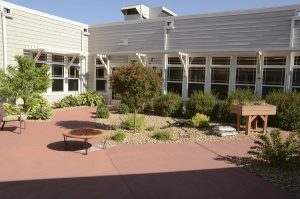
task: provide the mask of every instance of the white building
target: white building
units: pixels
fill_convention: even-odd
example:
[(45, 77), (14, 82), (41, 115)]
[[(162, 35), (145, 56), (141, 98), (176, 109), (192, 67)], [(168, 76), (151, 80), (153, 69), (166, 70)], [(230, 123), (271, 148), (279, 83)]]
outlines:
[(113, 70), (125, 64), (132, 62), (140, 62), (146, 67), (153, 67), (164, 78), (163, 92), (173, 91), (177, 92), (182, 96), (183, 100), (187, 100), (191, 93), (196, 90), (218, 93), (222, 99), (238, 87), (252, 88), (260, 95), (264, 95), (273, 89), (291, 90), (300, 88), (300, 43), (300, 18), (298, 14), (300, 5), (278, 7), (186, 16), (178, 16), (173, 12), (164, 7), (154, 8), (149, 8), (143, 5), (127, 6), (121, 9), (124, 16), (124, 21), (115, 23), (94, 25), (88, 25), (65, 19), (9, 3), (1, 0), (0, 41), (0, 65), (5, 70), (8, 64), (15, 65), (14, 56), (23, 54), (34, 58), (38, 65), (44, 63), (50, 64), (53, 84), (44, 95), (51, 101), (56, 101), (67, 95), (80, 93), (88, 90), (101, 92), (109, 102), (114, 102), (108, 79)]

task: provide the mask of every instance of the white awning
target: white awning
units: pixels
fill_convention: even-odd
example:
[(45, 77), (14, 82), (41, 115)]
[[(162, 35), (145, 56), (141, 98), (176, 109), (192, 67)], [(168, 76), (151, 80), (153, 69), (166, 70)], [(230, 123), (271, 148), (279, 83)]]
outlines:
[(28, 50), (34, 52), (38, 52), (49, 53), (58, 54), (68, 56), (87, 56), (80, 51), (72, 50), (72, 49), (54, 48), (49, 46), (33, 45), (28, 45), (23, 49)]

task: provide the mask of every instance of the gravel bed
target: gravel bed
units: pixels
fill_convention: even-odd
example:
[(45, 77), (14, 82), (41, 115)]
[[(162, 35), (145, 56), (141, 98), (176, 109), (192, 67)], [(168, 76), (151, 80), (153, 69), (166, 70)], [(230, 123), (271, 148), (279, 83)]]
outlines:
[[(160, 143), (179, 143), (211, 141), (225, 140), (240, 139), (244, 139), (249, 138), (249, 136), (253, 137), (258, 133), (252, 133), (246, 136), (244, 132), (240, 132), (237, 136), (220, 137), (216, 135), (212, 135), (211, 132), (212, 127), (221, 124), (215, 123), (211, 123), (210, 127), (206, 129), (198, 129), (190, 127), (182, 127), (174, 126), (175, 122), (173, 118), (169, 117), (164, 117), (149, 115), (145, 115), (145, 124), (146, 128), (148, 127), (155, 126), (155, 130), (151, 132), (146, 130), (140, 131), (134, 134), (133, 131), (124, 130), (118, 128), (123, 120), (128, 116), (125, 115), (112, 113), (108, 119), (96, 119), (98, 127), (109, 131), (111, 135), (120, 132), (125, 132), (126, 136), (125, 140), (119, 143), (112, 140), (108, 140), (108, 144), (114, 145), (119, 144), (137, 144)], [(171, 133), (173, 139), (166, 141), (160, 141), (155, 139), (151, 137), (154, 133), (160, 131), (167, 131)]]

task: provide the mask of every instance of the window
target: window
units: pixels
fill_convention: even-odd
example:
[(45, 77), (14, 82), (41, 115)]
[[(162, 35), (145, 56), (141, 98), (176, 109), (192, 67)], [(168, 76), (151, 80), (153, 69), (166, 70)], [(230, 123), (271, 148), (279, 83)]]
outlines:
[(182, 91), (182, 86), (183, 72), (183, 68), (181, 67), (168, 67), (167, 85), (167, 88), (168, 92), (173, 92), (179, 94), (181, 97)]
[(285, 69), (283, 68), (265, 68), (263, 71), (263, 87), (262, 92), (263, 96), (265, 96), (270, 92), (274, 90), (283, 90), (285, 78)]
[(212, 57), (212, 65), (230, 65), (230, 57)]
[(257, 57), (237, 57), (237, 65), (256, 65), (257, 63)]
[(229, 83), (229, 68), (212, 68), (212, 73), (211, 82), (214, 83)]
[(37, 63), (34, 65), (38, 68), (42, 66), (43, 65), (45, 64), (42, 63)]
[(293, 74), (292, 85), (293, 90), (299, 90), (300, 86), (300, 69), (298, 68), (297, 68), (293, 70)]
[(223, 99), (227, 98), (228, 94), (229, 82), (229, 68), (212, 68), (211, 79), (212, 84), (211, 85), (211, 92), (215, 94), (219, 99)]
[(182, 81), (183, 75), (183, 68), (181, 67), (168, 67), (168, 81)]
[(63, 91), (64, 89), (64, 78), (63, 80), (64, 76), (64, 66), (62, 65), (52, 65), (52, 81), (53, 79), (52, 87), (52, 91)]
[(106, 72), (105, 68), (101, 67), (96, 67), (96, 91), (98, 91), (105, 92), (106, 90), (106, 85), (107, 81), (105, 77), (105, 70)]
[(52, 55), (52, 62), (56, 62), (63, 63), (64, 61), (64, 56), (58, 55)]
[[(100, 59), (98, 58), (96, 58), (96, 65), (103, 65)], [(107, 59), (106, 58), (102, 58), (105, 63), (107, 63)]]
[(189, 57), (189, 64), (192, 65), (205, 65), (206, 63), (206, 57)]
[(264, 65), (286, 65), (286, 57), (284, 56), (271, 56), (267, 57), (264, 57)]
[[(39, 57), (37, 61), (40, 61), (47, 62), (47, 54), (42, 53)], [(36, 57), (38, 53), (33, 53), (32, 56), (33, 54), (33, 59)]]
[(295, 56), (294, 59), (294, 65), (295, 65), (299, 66), (300, 64), (300, 56)]
[(168, 64), (172, 64), (176, 65), (181, 64), (180, 58), (178, 57), (168, 57)]
[(189, 70), (189, 75), (188, 92), (188, 97), (190, 97), (193, 92), (198, 91), (204, 91), (205, 73), (205, 67), (190, 67)]
[(11, 14), (11, 9), (9, 8), (4, 7), (4, 10), (3, 11), (5, 15), (11, 15), (12, 13)]
[(69, 69), (68, 80), (68, 91), (78, 91), (79, 77), (79, 69), (77, 67), (73, 66), (72, 65)]
[(256, 74), (256, 69), (254, 68), (237, 68), (236, 75), (236, 84), (244, 84), (248, 85), (250, 84), (254, 85), (255, 84)]
[(188, 97), (190, 97), (193, 93), (197, 91), (201, 91), (204, 92), (204, 84), (194, 83), (189, 83), (188, 86)]
[[(73, 62), (73, 64), (79, 64), (79, 57), (75, 58), (75, 60)], [(71, 62), (73, 58), (74, 57), (68, 57), (68, 62)]]

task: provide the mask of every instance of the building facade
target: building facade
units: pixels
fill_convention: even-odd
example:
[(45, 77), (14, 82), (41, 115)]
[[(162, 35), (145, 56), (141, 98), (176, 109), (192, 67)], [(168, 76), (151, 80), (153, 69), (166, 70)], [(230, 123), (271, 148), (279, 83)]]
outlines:
[(143, 5), (129, 6), (122, 8), (125, 21), (107, 24), (89, 25), (76, 22), (50, 15), (5, 2), (1, 2), (2, 17), (0, 27), (0, 44), (3, 49), (0, 53), (0, 65), (5, 70), (8, 64), (15, 65), (14, 56), (22, 54), (30, 56), (36, 60), (37, 65), (45, 63), (50, 64), (53, 83), (45, 95), (49, 101), (56, 101), (67, 95), (80, 93), (88, 90), (101, 92), (109, 103), (113, 103), (116, 98), (113, 94), (108, 80), (113, 71), (125, 64), (137, 62), (154, 69), (164, 78), (163, 90), (164, 94), (169, 91), (176, 92), (181, 95), (183, 100), (188, 100), (191, 93), (197, 90), (216, 93), (222, 100), (237, 88), (251, 88), (259, 95), (264, 96), (273, 89), (290, 90), (300, 89), (300, 19), (298, 15), (299, 5), (208, 14), (185, 16), (178, 16), (173, 12), (163, 7), (159, 8), (149, 8)]

